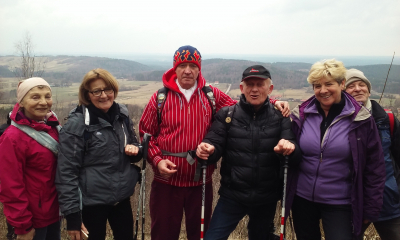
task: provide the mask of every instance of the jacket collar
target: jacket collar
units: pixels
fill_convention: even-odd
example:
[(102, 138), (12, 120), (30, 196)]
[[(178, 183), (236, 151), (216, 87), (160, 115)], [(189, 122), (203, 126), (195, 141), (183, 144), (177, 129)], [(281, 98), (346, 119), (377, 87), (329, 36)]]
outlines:
[(19, 103), (16, 103), (11, 113), (10, 118), (10, 119), (18, 124), (23, 125), (29, 126), (38, 131), (46, 131), (50, 130), (52, 126), (58, 126), (59, 124), (58, 120), (55, 115), (51, 112), (48, 113), (46, 122), (38, 122), (34, 120), (28, 119), (20, 109)]
[[(351, 95), (343, 91), (342, 93), (345, 98), (346, 103), (344, 108), (343, 111), (349, 112), (354, 111), (352, 115), (352, 120), (355, 121), (362, 121), (370, 117), (371, 115), (369, 111), (364, 107), (359, 104)], [(304, 119), (305, 113), (316, 112), (317, 112), (317, 109), (315, 105), (316, 98), (314, 94), (307, 100), (293, 109), (291, 115), (291, 117), (294, 121), (297, 117), (298, 120), (303, 121)]]
[[(241, 107), (242, 108), (249, 113), (253, 114), (254, 113), (256, 112), (254, 108), (251, 104), (247, 102), (245, 97), (244, 94), (241, 94), (239, 104)], [(266, 111), (269, 105), (269, 98), (268, 96), (264, 103), (261, 107), (257, 112), (258, 113), (265, 111)]]
[[(163, 74), (162, 80), (165, 87), (173, 91), (184, 94), (179, 90), (179, 88), (175, 81), (177, 78), (177, 76), (174, 69), (172, 68), (171, 68)], [(200, 89), (204, 87), (206, 83), (206, 81), (204, 77), (202, 75), (201, 71), (199, 71), (199, 75), (197, 79), (197, 87), (194, 92), (196, 92), (196, 89), (200, 88)]]
[(372, 105), (371, 109), (371, 113), (374, 118), (374, 119), (376, 123), (385, 121), (385, 120), (389, 118), (386, 112), (385, 111), (376, 101), (372, 100), (371, 101), (371, 105)]

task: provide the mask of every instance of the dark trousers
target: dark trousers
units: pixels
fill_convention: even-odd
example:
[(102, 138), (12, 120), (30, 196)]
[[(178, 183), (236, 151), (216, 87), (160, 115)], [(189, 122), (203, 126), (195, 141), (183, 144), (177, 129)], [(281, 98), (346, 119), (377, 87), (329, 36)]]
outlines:
[(269, 239), (270, 229), (270, 225), (275, 215), (276, 207), (276, 202), (260, 206), (247, 206), (233, 200), (221, 196), (214, 211), (209, 228), (205, 236), (205, 240), (226, 240), (242, 218), (247, 215), (249, 216), (248, 233), (249, 240), (262, 240)]
[(351, 207), (351, 205), (331, 205), (312, 202), (300, 197), (295, 196), (292, 208), (293, 222), (297, 240), (321, 240), (320, 223), (321, 218), (324, 231), (326, 240), (352, 240)]
[[(378, 233), (381, 239), (382, 240), (400, 240), (400, 217), (396, 217), (398, 218), (395, 218), (383, 221), (373, 222), (374, 226)], [(369, 224), (363, 224), (362, 229), (362, 233), (360, 237), (357, 239), (361, 240), (363, 239), (364, 233), (365, 231), (371, 223), (367, 223)]]
[(133, 240), (133, 218), (132, 211), (129, 198), (122, 201), (118, 204), (114, 206), (106, 205), (88, 206), (84, 206), (82, 212), (82, 216), (83, 222), (89, 233), (89, 240), (104, 240), (106, 235), (106, 227), (107, 219), (109, 223), (113, 232), (114, 240)]
[(7, 235), (7, 240), (15, 240), (17, 236), (16, 235), (14, 232), (14, 227), (9, 224), (7, 220), (6, 222), (7, 226), (7, 232), (6, 237)]
[(35, 231), (35, 235), (33, 239), (34, 240), (59, 240), (61, 239), (60, 232), (61, 231), (60, 227), (60, 221), (58, 221), (54, 223), (49, 225), (49, 226), (41, 228), (36, 228)]
[[(181, 227), (183, 212), (185, 213), (187, 240), (200, 240), (201, 222), (202, 190), (202, 186), (190, 187), (178, 187), (153, 181), (151, 190), (150, 199), (151, 231), (151, 240), (177, 240), (179, 237)], [(211, 218), (213, 193), (212, 183), (206, 184), (205, 203), (204, 231), (206, 232)]]

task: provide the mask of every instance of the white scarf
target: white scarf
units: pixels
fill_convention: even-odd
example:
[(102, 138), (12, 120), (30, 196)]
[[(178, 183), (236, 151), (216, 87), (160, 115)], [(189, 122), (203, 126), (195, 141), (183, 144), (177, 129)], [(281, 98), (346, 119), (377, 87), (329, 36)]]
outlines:
[(180, 85), (178, 81), (178, 79), (175, 80), (177, 85), (179, 89), (184, 95), (188, 103), (190, 100), (190, 99), (194, 92), (197, 87), (197, 82), (196, 80), (194, 86), (189, 89), (183, 89)]

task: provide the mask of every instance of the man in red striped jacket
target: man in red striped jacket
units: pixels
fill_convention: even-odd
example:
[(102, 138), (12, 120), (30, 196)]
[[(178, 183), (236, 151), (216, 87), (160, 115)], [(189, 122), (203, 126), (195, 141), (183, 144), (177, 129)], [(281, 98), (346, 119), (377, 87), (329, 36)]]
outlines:
[[(174, 57), (173, 68), (165, 72), (162, 79), (165, 87), (169, 89), (166, 100), (162, 103), (159, 100), (157, 92), (153, 94), (143, 113), (139, 125), (139, 130), (141, 138), (147, 132), (153, 136), (149, 143), (148, 160), (154, 172), (154, 180), (151, 187), (150, 203), (151, 227), (151, 240), (177, 240), (179, 236), (183, 213), (185, 212), (187, 239), (192, 240), (200, 239), (202, 187), (202, 180), (195, 179), (198, 162), (188, 155), (188, 152), (195, 150), (210, 128), (212, 117), (212, 107), (206, 95), (202, 90), (206, 82), (201, 72), (201, 54), (196, 48), (187, 45), (179, 48), (175, 53)], [(214, 165), (207, 166), (205, 211), (204, 224), (206, 232), (211, 217), (213, 193), (212, 184), (212, 174), (215, 169)], [(217, 88), (210, 86), (214, 94), (216, 111), (224, 107), (237, 103)], [(158, 104), (162, 104), (160, 124), (158, 120)], [(271, 100), (280, 110), (282, 102)], [(283, 111), (289, 113), (287, 102)]]

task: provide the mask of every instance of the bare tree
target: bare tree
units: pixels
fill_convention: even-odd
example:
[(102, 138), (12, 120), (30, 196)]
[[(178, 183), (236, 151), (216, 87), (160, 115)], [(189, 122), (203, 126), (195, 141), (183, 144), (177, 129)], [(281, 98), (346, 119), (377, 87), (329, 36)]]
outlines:
[(26, 32), (22, 40), (15, 44), (15, 48), (19, 57), (20, 57), (19, 62), (17, 67), (15, 67), (13, 72), (15, 76), (20, 79), (25, 79), (30, 78), (35, 76), (40, 77), (43, 75), (46, 65), (46, 58), (36, 56), (34, 50), (34, 46), (32, 38), (30, 33)]

